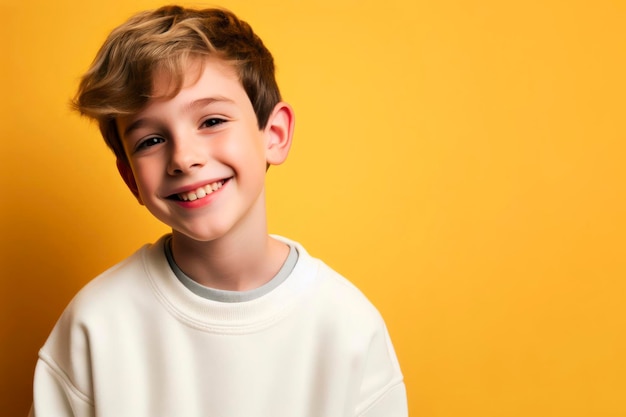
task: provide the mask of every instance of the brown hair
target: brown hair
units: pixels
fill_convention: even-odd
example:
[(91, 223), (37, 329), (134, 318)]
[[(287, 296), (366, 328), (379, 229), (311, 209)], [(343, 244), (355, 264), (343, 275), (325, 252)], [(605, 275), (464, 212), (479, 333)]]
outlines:
[(155, 70), (163, 71), (172, 77), (173, 84), (172, 97), (183, 87), (185, 68), (189, 58), (213, 55), (232, 63), (255, 111), (259, 130), (264, 128), (274, 107), (281, 99), (274, 73), (274, 65), (272, 55), (248, 24), (226, 10), (213, 8), (198, 10), (174, 6), (166, 6), (156, 10), (138, 13), (120, 26), (113, 30), (97, 54), (90, 68), (83, 77), (72, 106), (82, 114), (96, 120), (105, 141), (121, 161), (128, 161), (117, 130), (115, 117), (135, 113), (146, 105), (151, 96)]

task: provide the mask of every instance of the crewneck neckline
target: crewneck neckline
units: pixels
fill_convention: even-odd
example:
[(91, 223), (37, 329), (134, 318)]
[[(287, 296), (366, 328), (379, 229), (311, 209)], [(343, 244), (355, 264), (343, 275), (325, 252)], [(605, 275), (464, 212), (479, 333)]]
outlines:
[(321, 262), (311, 257), (301, 245), (284, 237), (272, 235), (272, 237), (297, 249), (298, 258), (288, 278), (270, 291), (254, 299), (234, 303), (217, 301), (197, 296), (181, 283), (172, 270), (165, 255), (165, 243), (170, 235), (165, 235), (155, 243), (147, 247), (142, 254), (144, 266), (151, 286), (157, 299), (176, 319), (196, 329), (211, 332), (232, 334), (259, 331), (271, 325), (285, 316), (296, 306), (302, 303), (309, 293)]
[(245, 291), (222, 290), (205, 286), (197, 282), (182, 271), (174, 259), (171, 247), (171, 236), (165, 239), (164, 246), (164, 252), (169, 265), (175, 275), (179, 280), (188, 290), (201, 297), (215, 301), (231, 303), (249, 301), (260, 297), (268, 293), (280, 285), (290, 275), (298, 260), (298, 250), (292, 245), (288, 245), (289, 249), (288, 255), (278, 272), (271, 280), (257, 288)]

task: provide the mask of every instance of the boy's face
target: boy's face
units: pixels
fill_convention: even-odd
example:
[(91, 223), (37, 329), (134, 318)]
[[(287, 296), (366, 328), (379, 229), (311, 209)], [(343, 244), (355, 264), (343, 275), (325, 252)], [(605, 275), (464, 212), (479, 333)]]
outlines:
[[(277, 105), (265, 129), (259, 130), (255, 113), (234, 69), (228, 64), (215, 58), (208, 58), (201, 69), (197, 62), (192, 61), (186, 76), (184, 87), (174, 98), (154, 98), (137, 114), (118, 118), (118, 127), (131, 167), (118, 160), (118, 167), (124, 179), (139, 201), (157, 218), (172, 228), (174, 232), (199, 241), (211, 241), (235, 231), (255, 230), (265, 225), (264, 192), (264, 181), (267, 163), (278, 164), (285, 160), (290, 145), (293, 125), (293, 112), (284, 102)], [(169, 89), (169, 77), (156, 73), (154, 84), (154, 97), (162, 97)]]

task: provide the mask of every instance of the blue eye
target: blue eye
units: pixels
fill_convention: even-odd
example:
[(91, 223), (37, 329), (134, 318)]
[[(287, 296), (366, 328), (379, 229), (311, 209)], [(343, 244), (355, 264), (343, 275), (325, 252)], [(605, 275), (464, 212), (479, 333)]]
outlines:
[(143, 141), (138, 144), (137, 149), (138, 150), (139, 150), (151, 147), (161, 143), (164, 142), (164, 138), (153, 136), (155, 137), (150, 137)]

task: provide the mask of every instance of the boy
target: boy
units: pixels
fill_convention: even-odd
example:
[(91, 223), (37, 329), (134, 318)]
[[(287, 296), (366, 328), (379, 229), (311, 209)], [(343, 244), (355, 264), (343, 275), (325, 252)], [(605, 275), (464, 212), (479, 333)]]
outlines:
[(407, 416), (404, 382), (384, 322), (376, 310), (356, 288), (320, 261), (311, 257), (299, 243), (267, 234), (263, 177), (268, 167), (284, 162), (291, 144), (294, 122), (293, 109), (281, 100), (275, 80), (272, 56), (248, 25), (229, 12), (217, 9), (195, 10), (172, 6), (138, 14), (112, 32), (81, 82), (74, 106), (82, 113), (98, 121), (104, 139), (116, 155), (118, 171), (138, 201), (173, 231), (88, 283), (67, 307), (41, 351), (35, 374), (33, 416), (59, 416), (145, 417), (165, 416), (274, 417)]

